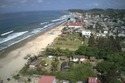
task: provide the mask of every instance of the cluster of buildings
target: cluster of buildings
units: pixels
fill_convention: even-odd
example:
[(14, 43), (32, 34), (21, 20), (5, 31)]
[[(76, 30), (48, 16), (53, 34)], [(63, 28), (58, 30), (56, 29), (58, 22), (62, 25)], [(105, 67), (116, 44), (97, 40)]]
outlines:
[(111, 18), (110, 16), (102, 14), (98, 15), (99, 14), (93, 14), (95, 15), (91, 14), (85, 13), (87, 14), (83, 15), (83, 20), (85, 24), (84, 27), (88, 28), (89, 26), (92, 30), (92, 33), (94, 29), (96, 31), (92, 34), (95, 34), (95, 36), (100, 37), (106, 37), (107, 35), (112, 36), (114, 36), (125, 37), (125, 22), (121, 20), (119, 19), (121, 18)]
[[(70, 61), (71, 62), (75, 63), (79, 63), (80, 64), (88, 61), (88, 60), (92, 62), (96, 61), (96, 58), (94, 57), (90, 57), (89, 60), (87, 56), (75, 55), (73, 56), (71, 56), (68, 61), (65, 61), (69, 58), (66, 56), (62, 56), (58, 57), (59, 59), (63, 61), (62, 63), (61, 61), (60, 67), (60, 71), (66, 71), (70, 69), (70, 68), (69, 61)], [(59, 80), (55, 78), (57, 77), (53, 76), (44, 76), (44, 75), (39, 79), (38, 83), (73, 83), (71, 81), (67, 80), (63, 79), (65, 80)], [(29, 64), (29, 67), (30, 69), (34, 69), (38, 67), (47, 67), (46, 64), (47, 64), (46, 62), (44, 66), (42, 65), (41, 64), (41, 58), (38, 59), (34, 60), (33, 62)], [(98, 79), (95, 77), (89, 77), (87, 83), (98, 83)], [(53, 57), (49, 57), (48, 55), (49, 59), (53, 60), (55, 58)], [(79, 81), (76, 83), (84, 83), (84, 81)]]
[(112, 36), (114, 36), (125, 37), (125, 23), (122, 19), (121, 21), (120, 18), (111, 18), (110, 16), (102, 14), (93, 14), (87, 13), (83, 14), (79, 13), (75, 13), (74, 16), (70, 17), (70, 20), (69, 18), (67, 24), (68, 30), (72, 28), (73, 30), (77, 32), (81, 32), (83, 36), (88, 37), (92, 36), (90, 35), (93, 34), (97, 37), (106, 37), (107, 35)]
[(62, 30), (63, 34), (68, 34), (66, 33), (71, 34), (74, 32), (77, 32), (82, 34), (82, 36), (89, 37), (91, 36), (91, 31), (84, 28), (85, 23), (84, 23), (82, 19), (82, 15), (78, 13), (77, 13), (73, 16), (69, 18), (71, 19), (68, 19), (66, 26), (63, 30), (63, 32)]
[[(84, 37), (88, 38), (92, 35), (90, 34), (93, 34), (98, 37), (105, 37), (109, 34), (109, 30), (105, 24), (102, 20), (100, 22), (100, 18), (99, 15), (95, 16), (90, 15), (86, 13), (86, 15), (83, 15), (79, 13), (76, 13), (74, 16), (70, 17), (71, 18), (67, 20), (67, 25), (63, 30), (63, 32), (64, 34), (69, 33), (78, 32), (82, 34), (82, 36), (86, 36)], [(92, 29), (87, 28), (89, 27)], [(98, 23), (98, 27), (97, 25)], [(101, 27), (103, 28), (100, 28)]]

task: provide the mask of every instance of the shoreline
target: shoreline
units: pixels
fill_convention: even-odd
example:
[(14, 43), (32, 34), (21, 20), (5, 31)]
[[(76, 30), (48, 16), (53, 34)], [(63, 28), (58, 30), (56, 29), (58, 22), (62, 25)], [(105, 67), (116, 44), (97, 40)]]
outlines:
[[(25, 56), (28, 54), (35, 55), (36, 53), (36, 55), (40, 53), (42, 50), (43, 47), (45, 49), (48, 45), (49, 44), (53, 42), (55, 38), (57, 38), (61, 33), (61, 31), (64, 27), (65, 22), (62, 23), (57, 25), (51, 28), (49, 28), (42, 32), (26, 39), (9, 47), (6, 49), (4, 50), (6, 51), (1, 54), (0, 55), (0, 80), (2, 80), (6, 83), (19, 83), (17, 82), (13, 79), (12, 78), (13, 75), (18, 73), (23, 66), (24, 66), (27, 61), (27, 60), (24, 59), (24, 55)], [(11, 81), (8, 82), (6, 79), (8, 78), (11, 78)], [(52, 32), (55, 34), (50, 34)]]
[(66, 22), (61, 22), (63, 23), (58, 24), (55, 26), (51, 28), (49, 28), (39, 33), (32, 36), (21, 41), (10, 46), (2, 50), (0, 50), (4, 52), (0, 53), (0, 60), (3, 58), (5, 58), (7, 54), (15, 49), (16, 49), (24, 45), (30, 41), (34, 40), (35, 39), (41, 35), (42, 35), (51, 30), (61, 25), (64, 25), (65, 23)]

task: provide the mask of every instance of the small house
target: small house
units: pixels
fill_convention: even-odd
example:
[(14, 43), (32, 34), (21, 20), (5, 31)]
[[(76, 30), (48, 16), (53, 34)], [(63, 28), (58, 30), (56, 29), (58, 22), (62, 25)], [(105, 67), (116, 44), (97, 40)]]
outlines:
[(55, 76), (42, 76), (38, 83), (57, 83), (56, 80)]
[(108, 34), (108, 31), (104, 30), (106, 31), (103, 31), (104, 34)]
[(67, 56), (60, 56), (60, 59), (63, 60), (67, 59)]
[(88, 83), (98, 83), (98, 82), (97, 78), (93, 77), (89, 77), (88, 79)]
[(61, 65), (61, 71), (64, 71), (69, 69), (70, 67), (69, 68), (69, 63), (67, 62), (63, 62)]
[(70, 81), (68, 80), (61, 80), (60, 83), (70, 83)]
[(41, 59), (37, 59), (33, 61), (29, 66), (30, 68), (34, 68), (40, 65), (41, 61)]
[(75, 55), (71, 57), (70, 56), (70, 61), (75, 62), (79, 62), (80, 60), (81, 63), (87, 60), (85, 56), (79, 55)]
[(91, 31), (89, 30), (82, 30), (82, 36), (84, 36), (88, 38), (91, 36)]
[(91, 55), (90, 60), (91, 62), (95, 62), (96, 61), (96, 57), (92, 56)]

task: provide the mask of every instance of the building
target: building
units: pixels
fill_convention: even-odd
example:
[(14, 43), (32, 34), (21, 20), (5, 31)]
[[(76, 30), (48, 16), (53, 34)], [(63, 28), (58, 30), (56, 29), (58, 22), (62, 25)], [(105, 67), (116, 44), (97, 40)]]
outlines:
[(42, 76), (38, 83), (57, 83), (56, 80), (55, 76)]
[(87, 60), (85, 56), (79, 55), (75, 55), (71, 57), (70, 56), (70, 61), (75, 62), (79, 62), (80, 60), (81, 63)]
[(29, 66), (30, 68), (34, 68), (40, 65), (41, 61), (41, 59), (37, 59), (33, 61)]
[(93, 77), (89, 77), (88, 79), (88, 83), (98, 83), (98, 82), (97, 78)]
[(91, 31), (89, 30), (83, 30), (82, 32), (82, 36), (88, 37), (87, 38), (91, 36)]
[(104, 34), (108, 34), (108, 31), (104, 30), (106, 31), (103, 31)]
[(95, 62), (96, 61), (96, 57), (92, 56), (91, 55), (90, 60), (91, 62)]
[(63, 60), (67, 59), (67, 56), (60, 56), (60, 59)]
[(70, 28), (74, 28), (77, 29), (78, 28), (82, 28), (82, 24), (78, 23), (75, 23), (71, 22), (70, 24), (69, 22), (67, 26)]
[(99, 37), (106, 37), (106, 34), (101, 33), (97, 33), (96, 36)]
[(63, 62), (61, 65), (61, 71), (64, 71), (69, 69), (70, 67), (69, 68), (69, 63), (67, 62)]

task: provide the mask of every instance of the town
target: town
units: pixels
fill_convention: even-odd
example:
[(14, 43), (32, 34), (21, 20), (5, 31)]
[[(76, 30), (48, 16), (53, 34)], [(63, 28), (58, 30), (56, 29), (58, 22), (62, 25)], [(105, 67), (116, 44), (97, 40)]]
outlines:
[[(105, 9), (107, 10), (100, 9), (82, 10), (74, 9), (70, 9), (69, 12), (71, 15), (71, 17), (65, 20), (63, 24), (64, 28), (62, 30), (62, 34), (57, 37), (51, 44), (48, 44), (47, 48), (42, 50), (40, 54), (38, 55), (30, 55), (30, 54), (25, 56), (24, 59), (27, 60), (27, 64), (20, 70), (20, 72), (13, 76), (14, 79), (20, 82), (31, 83), (124, 83), (125, 81), (125, 50), (125, 10)], [(51, 32), (47, 34), (53, 35), (56, 33), (52, 32)], [(8, 77), (8, 81), (10, 80)]]

